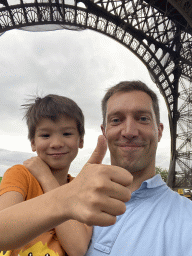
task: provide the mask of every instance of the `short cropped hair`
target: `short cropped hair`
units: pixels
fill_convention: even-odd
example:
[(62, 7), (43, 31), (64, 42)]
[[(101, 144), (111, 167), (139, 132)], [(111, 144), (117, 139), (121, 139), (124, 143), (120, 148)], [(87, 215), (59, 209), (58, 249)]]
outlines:
[(80, 137), (83, 137), (85, 133), (84, 124), (84, 116), (82, 111), (79, 107), (73, 100), (66, 97), (52, 94), (50, 94), (42, 98), (38, 97), (36, 97), (33, 101), (33, 103), (29, 103), (21, 105), (26, 109), (26, 112), (24, 117), (26, 120), (28, 128), (28, 139), (31, 141), (35, 136), (36, 127), (39, 122), (42, 118), (46, 118), (55, 121), (59, 120), (62, 116), (67, 116), (75, 120), (77, 124), (77, 127)]
[(124, 81), (108, 89), (103, 99), (102, 100), (102, 107), (103, 125), (105, 128), (106, 124), (106, 119), (107, 107), (107, 103), (110, 97), (116, 93), (119, 92), (125, 92), (138, 91), (142, 91), (146, 93), (151, 97), (154, 111), (155, 112), (156, 120), (156, 121), (159, 126), (160, 120), (160, 115), (158, 98), (156, 94), (144, 83), (140, 81)]

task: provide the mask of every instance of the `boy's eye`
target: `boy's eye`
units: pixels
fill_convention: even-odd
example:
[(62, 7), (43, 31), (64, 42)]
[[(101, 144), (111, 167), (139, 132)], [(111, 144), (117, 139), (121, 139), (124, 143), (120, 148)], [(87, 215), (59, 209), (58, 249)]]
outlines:
[(40, 137), (47, 138), (51, 135), (48, 134), (41, 134)]
[(67, 136), (69, 136), (73, 134), (69, 132), (66, 132), (62, 135)]

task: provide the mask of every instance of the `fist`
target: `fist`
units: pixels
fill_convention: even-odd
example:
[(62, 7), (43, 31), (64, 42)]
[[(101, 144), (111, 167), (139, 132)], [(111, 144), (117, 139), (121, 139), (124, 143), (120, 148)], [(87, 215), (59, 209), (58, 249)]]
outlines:
[(69, 184), (71, 193), (71, 210), (72, 218), (85, 223), (88, 225), (93, 225), (106, 226), (114, 224), (116, 221), (116, 216), (120, 215), (124, 213), (126, 209), (125, 202), (129, 201), (131, 197), (131, 193), (128, 187), (132, 182), (133, 178), (131, 174), (126, 170), (120, 167), (108, 165), (103, 165), (101, 164), (106, 152), (107, 148), (107, 144), (104, 136), (99, 136), (98, 143), (96, 148), (89, 160), (77, 177)]

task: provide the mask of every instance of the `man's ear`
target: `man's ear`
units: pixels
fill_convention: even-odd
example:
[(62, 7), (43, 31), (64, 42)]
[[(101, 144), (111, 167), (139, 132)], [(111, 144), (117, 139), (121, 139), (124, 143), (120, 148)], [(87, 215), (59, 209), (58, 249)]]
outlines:
[(160, 142), (162, 135), (164, 127), (162, 123), (160, 123), (158, 129), (158, 142)]
[(37, 151), (36, 150), (35, 140), (33, 138), (31, 141), (31, 147), (33, 152)]
[(101, 128), (101, 130), (103, 134), (105, 137), (106, 138), (105, 128), (102, 123)]
[(82, 137), (80, 137), (79, 146), (79, 148), (83, 148), (84, 144), (84, 138)]

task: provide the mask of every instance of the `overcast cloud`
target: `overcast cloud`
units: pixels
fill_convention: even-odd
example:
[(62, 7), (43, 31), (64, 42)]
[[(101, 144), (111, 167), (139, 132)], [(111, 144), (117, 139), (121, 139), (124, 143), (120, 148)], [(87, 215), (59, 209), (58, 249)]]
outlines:
[[(70, 170), (71, 173), (77, 174), (88, 159), (95, 147), (98, 135), (101, 134), (100, 129), (100, 125), (102, 121), (100, 103), (106, 89), (111, 86), (121, 81), (134, 79), (143, 81), (156, 91), (160, 98), (161, 114), (161, 119), (165, 126), (164, 134), (157, 153), (157, 166), (168, 169), (170, 156), (170, 144), (169, 127), (165, 103), (156, 86), (151, 80), (146, 68), (139, 59), (123, 46), (108, 37), (89, 30), (79, 32), (64, 30), (49, 32), (29, 32), (16, 30), (12, 30), (3, 34), (0, 38), (0, 62), (1, 98), (0, 107), (1, 111), (0, 136), (0, 176), (2, 176), (6, 169), (14, 164), (21, 163), (27, 158), (32, 156), (29, 142), (27, 138), (27, 128), (23, 119), (24, 112), (20, 107), (32, 95), (36, 95), (43, 96), (50, 93), (55, 94), (60, 94), (72, 98), (82, 109), (85, 115), (86, 123), (86, 132), (84, 149), (80, 149), (78, 157), (74, 161)], [(108, 152), (103, 163), (110, 164), (109, 153)]]

